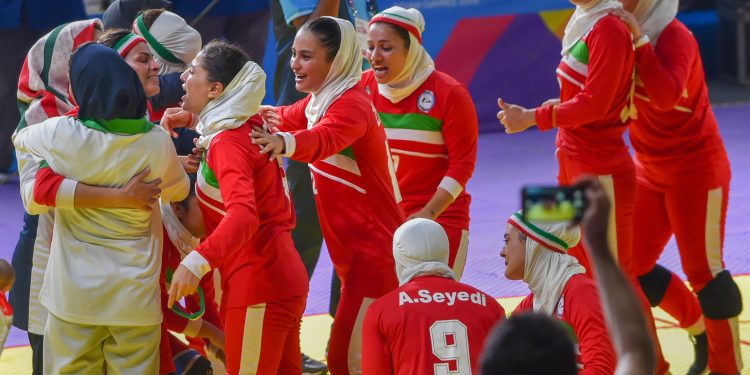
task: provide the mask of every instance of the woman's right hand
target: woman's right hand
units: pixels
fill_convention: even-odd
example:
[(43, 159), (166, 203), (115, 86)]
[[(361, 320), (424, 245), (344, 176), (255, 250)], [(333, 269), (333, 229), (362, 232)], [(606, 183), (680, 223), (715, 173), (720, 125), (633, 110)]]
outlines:
[(177, 138), (179, 135), (173, 129), (186, 127), (191, 129), (195, 127), (198, 121), (197, 116), (194, 116), (193, 114), (178, 107), (165, 109), (166, 110), (161, 120), (160, 124), (173, 138)]
[(284, 153), (285, 149), (285, 141), (281, 136), (270, 133), (265, 129), (254, 126), (250, 134), (251, 140), (252, 143), (257, 145), (261, 148), (260, 153), (269, 155), (269, 160), (273, 160), (278, 156)]
[(121, 204), (126, 208), (130, 208), (141, 209), (149, 212), (153, 207), (157, 200), (161, 191), (159, 186), (163, 180), (159, 178), (149, 182), (144, 181), (151, 171), (149, 166), (142, 171), (131, 178), (125, 186), (119, 188), (120, 192), (118, 195), (122, 199)]
[(281, 118), (278, 112), (278, 108), (273, 106), (262, 105), (259, 112), (265, 123), (269, 126), (270, 130), (274, 130), (281, 125)]

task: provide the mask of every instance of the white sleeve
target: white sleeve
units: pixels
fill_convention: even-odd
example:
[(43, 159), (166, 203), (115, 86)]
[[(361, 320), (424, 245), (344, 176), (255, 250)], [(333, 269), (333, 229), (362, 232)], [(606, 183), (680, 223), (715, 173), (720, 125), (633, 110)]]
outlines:
[(50, 126), (50, 121), (48, 120), (39, 124), (29, 126), (14, 133), (13, 138), (19, 170), (20, 188), (20, 193), (25, 210), (30, 214), (35, 215), (41, 214), (49, 211), (53, 207), (37, 204), (34, 200), (34, 187), (36, 174), (40, 167), (42, 161), (51, 155), (50, 147), (52, 143), (55, 133), (54, 124)]
[(12, 139), (16, 150), (29, 153), (40, 159), (49, 159), (53, 153), (51, 149), (54, 145), (58, 118), (54, 118), (32, 126), (28, 126), (13, 134)]
[(163, 202), (169, 202), (180, 201), (184, 199), (188, 196), (190, 189), (190, 181), (181, 164), (178, 159), (176, 151), (172, 142), (168, 135), (164, 131), (164, 144), (162, 149), (165, 151), (162, 161), (166, 164), (163, 176), (158, 176), (162, 178), (161, 191), (161, 198)]

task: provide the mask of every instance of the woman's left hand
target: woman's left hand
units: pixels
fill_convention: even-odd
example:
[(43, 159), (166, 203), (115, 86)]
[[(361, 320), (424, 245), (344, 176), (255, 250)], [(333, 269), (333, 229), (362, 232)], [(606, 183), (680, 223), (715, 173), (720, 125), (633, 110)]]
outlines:
[(523, 107), (517, 105), (507, 104), (500, 98), (498, 100), (498, 105), (502, 111), (498, 112), (497, 117), (505, 128), (506, 133), (510, 134), (524, 131), (535, 124), (535, 114), (533, 110), (529, 110)]
[(272, 160), (283, 153), (285, 149), (285, 144), (284, 139), (280, 136), (270, 133), (264, 129), (256, 126), (254, 126), (250, 134), (252, 143), (258, 145), (261, 149), (260, 153), (269, 155), (269, 160)]
[(200, 279), (193, 274), (188, 268), (181, 264), (180, 264), (173, 275), (168, 293), (168, 302), (167, 306), (171, 309), (176, 301), (179, 301), (186, 296), (196, 293), (200, 280)]
[(629, 28), (634, 37), (634, 40), (638, 40), (641, 36), (642, 32), (639, 24), (635, 17), (629, 12), (623, 9), (617, 9), (612, 12), (612, 14), (620, 18)]

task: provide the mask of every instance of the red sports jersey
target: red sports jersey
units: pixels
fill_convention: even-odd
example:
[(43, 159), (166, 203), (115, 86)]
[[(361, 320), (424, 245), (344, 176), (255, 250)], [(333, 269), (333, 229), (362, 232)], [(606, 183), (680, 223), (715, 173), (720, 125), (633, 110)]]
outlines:
[(196, 192), (204, 219), (208, 235), (195, 250), (209, 262), (212, 269), (218, 268), (222, 281), (222, 298), (221, 309), (246, 306), (306, 294), (308, 290), (307, 274), (292, 241), (291, 232), (294, 222), (292, 205), (288, 197), (283, 169), (280, 162), (268, 160), (267, 155), (260, 154), (258, 146), (252, 144), (249, 135), (253, 125), (260, 126), (262, 122), (260, 116), (254, 116), (239, 128), (223, 131), (214, 137), (205, 153), (199, 172)]
[(425, 206), (440, 186), (454, 195), (455, 200), (436, 220), (442, 224), (464, 229), (469, 227), (469, 208), (471, 196), (464, 190), (475, 168), (478, 133), (478, 122), (475, 108), (470, 94), (462, 84), (446, 74), (434, 71), (425, 82), (410, 95), (397, 103), (393, 103), (378, 93), (378, 84), (371, 69), (363, 74), (361, 82), (370, 96), (384, 126), (393, 157), (400, 190), (403, 198), (402, 206), (406, 215), (412, 214)]
[(479, 358), (486, 338), (496, 323), (505, 319), (504, 309), (490, 296), (470, 286), (448, 278), (433, 276), (422, 276), (415, 279), (381, 297), (370, 306), (365, 317), (363, 332), (362, 369), (364, 375), (399, 374), (468, 373), (472, 371), (478, 373)]
[(729, 162), (718, 128), (716, 119), (710, 105), (704, 72), (697, 42), (690, 31), (676, 18), (661, 33), (655, 48), (649, 43), (637, 49), (637, 69), (639, 77), (636, 88), (635, 101), (638, 111), (638, 118), (632, 121), (630, 136), (636, 155), (636, 164), (639, 182), (657, 191), (679, 188), (713, 188), (728, 183), (730, 177)]
[(561, 104), (554, 106), (543, 106), (536, 110), (536, 119), (539, 129), (546, 130), (559, 127), (556, 144), (569, 155), (590, 165), (592, 172), (599, 174), (611, 174), (622, 168), (633, 168), (629, 161), (627, 166), (621, 166), (622, 160), (630, 158), (623, 136), (628, 123), (622, 120), (629, 106), (635, 55), (633, 49), (632, 36), (627, 26), (616, 16), (610, 15), (603, 18), (563, 58), (557, 70), (557, 75), (561, 86), (560, 97)]
[(398, 204), (400, 194), (385, 134), (370, 99), (361, 87), (355, 86), (345, 92), (331, 104), (320, 121), (308, 130), (305, 108), (311, 96), (289, 106), (278, 108), (284, 124), (278, 130), (292, 132), (296, 146), (291, 158), (303, 162), (308, 162), (313, 176), (315, 198), (322, 231), (333, 262), (339, 276), (346, 278), (354, 264), (360, 264), (378, 268), (393, 273), (395, 265), (390, 251), (394, 231), (405, 220)]
[[(610, 375), (614, 373), (616, 363), (616, 355), (609, 336), (606, 322), (603, 315), (597, 289), (593, 280), (583, 274), (579, 274), (570, 278), (565, 287), (554, 314), (559, 319), (571, 327), (573, 332), (580, 375)], [(533, 309), (533, 294), (530, 294), (519, 304), (514, 313)]]

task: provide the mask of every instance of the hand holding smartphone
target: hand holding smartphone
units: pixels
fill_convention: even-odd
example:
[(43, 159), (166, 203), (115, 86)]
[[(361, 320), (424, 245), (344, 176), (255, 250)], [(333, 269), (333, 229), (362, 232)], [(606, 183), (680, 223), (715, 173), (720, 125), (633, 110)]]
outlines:
[(586, 201), (583, 189), (579, 187), (563, 186), (527, 186), (522, 189), (522, 208), (524, 220), (543, 223), (570, 222), (579, 222), (583, 217), (586, 207)]

